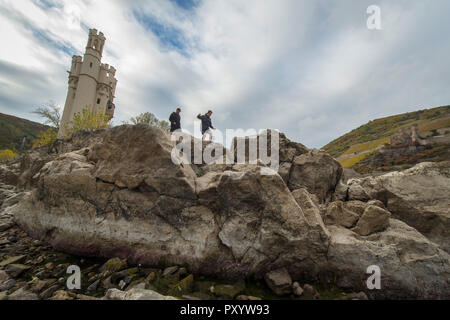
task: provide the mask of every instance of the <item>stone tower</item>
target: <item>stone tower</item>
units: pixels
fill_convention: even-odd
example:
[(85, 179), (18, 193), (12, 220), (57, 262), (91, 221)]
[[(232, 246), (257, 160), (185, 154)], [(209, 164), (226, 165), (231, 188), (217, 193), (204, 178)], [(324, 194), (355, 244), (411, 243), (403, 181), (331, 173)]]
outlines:
[(89, 37), (84, 57), (78, 56), (73, 56), (71, 68), (69, 72), (69, 77), (68, 92), (62, 117), (59, 132), (59, 137), (64, 137), (66, 126), (70, 124), (75, 114), (86, 108), (96, 112), (100, 111), (112, 118), (114, 114), (115, 107), (113, 103), (117, 81), (115, 77), (116, 69), (108, 64), (102, 64), (101, 60), (105, 42), (106, 39), (101, 31), (99, 34), (96, 29), (90, 29), (89, 33)]

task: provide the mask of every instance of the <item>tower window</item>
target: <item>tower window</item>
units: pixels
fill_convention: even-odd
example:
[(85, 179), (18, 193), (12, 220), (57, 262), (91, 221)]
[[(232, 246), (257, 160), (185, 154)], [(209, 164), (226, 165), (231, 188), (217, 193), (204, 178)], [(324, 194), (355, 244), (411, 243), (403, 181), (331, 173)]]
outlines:
[(97, 104), (100, 104), (101, 100), (99, 97), (97, 100)]
[(90, 64), (90, 68), (92, 68), (93, 67), (93, 63), (91, 62)]

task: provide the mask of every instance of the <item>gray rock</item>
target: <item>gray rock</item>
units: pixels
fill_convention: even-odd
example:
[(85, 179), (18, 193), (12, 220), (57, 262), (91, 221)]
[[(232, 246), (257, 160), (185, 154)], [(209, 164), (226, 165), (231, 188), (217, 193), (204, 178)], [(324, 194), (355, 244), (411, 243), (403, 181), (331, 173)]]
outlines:
[(349, 200), (357, 200), (365, 202), (369, 201), (371, 198), (364, 189), (360, 185), (356, 184), (350, 184), (348, 190), (348, 196)]
[(399, 172), (392, 172), (384, 175), (351, 180), (351, 185), (360, 187), (373, 199), (379, 200), (386, 204), (387, 210), (391, 212), (393, 217), (403, 221), (426, 236), (432, 241), (437, 243), (446, 251), (450, 253), (450, 161), (436, 163), (421, 163), (410, 169)]
[(351, 293), (350, 296), (352, 299), (357, 300), (369, 300), (369, 299), (365, 293), (364, 292), (360, 292), (358, 293)]
[(163, 277), (175, 274), (179, 269), (179, 267), (177, 266), (173, 266), (169, 267), (166, 267), (168, 268), (164, 269), (163, 273)]
[(298, 296), (302, 296), (304, 292), (303, 288), (302, 288), (298, 282), (294, 282), (292, 285), (292, 291), (294, 295)]
[(48, 299), (51, 300), (57, 300), (61, 301), (74, 300), (74, 299), (67, 291), (61, 290), (59, 290), (55, 292), (51, 298)]
[(330, 200), (341, 178), (343, 170), (341, 165), (324, 151), (314, 150), (310, 150), (309, 152), (296, 157), (293, 162), (288, 185), (291, 190), (299, 189), (304, 187), (311, 193), (316, 195), (322, 203), (323, 202)]
[(101, 279), (97, 280), (90, 285), (89, 286), (87, 289), (87, 291), (96, 291), (100, 282), (100, 280)]
[(28, 291), (23, 288), (20, 288), (13, 293), (8, 296), (8, 300), (39, 300), (39, 297), (34, 293), (32, 293)]
[(7, 230), (11, 228), (15, 225), (15, 223), (11, 221), (8, 222), (0, 223), (0, 232), (6, 231)]
[(26, 265), (20, 264), (10, 264), (6, 266), (5, 270), (11, 277), (15, 278), (31, 268), (31, 267)]
[(0, 267), (5, 267), (10, 264), (19, 263), (23, 262), (26, 258), (26, 256), (24, 255), (18, 255), (20, 256), (16, 256), (10, 257), (0, 262)]
[(146, 285), (147, 286), (145, 282), (139, 282), (141, 283), (134, 284), (129, 286), (126, 290), (127, 291), (128, 291), (132, 289), (146, 289)]
[(386, 229), (389, 225), (389, 220), (391, 215), (389, 211), (376, 206), (370, 205), (366, 209), (361, 217), (353, 231), (363, 236), (367, 236), (373, 233), (382, 231)]
[(382, 201), (378, 200), (374, 199), (376, 200), (371, 200), (367, 202), (367, 205), (372, 205), (377, 206), (383, 209), (387, 209), (386, 208)]
[(352, 212), (357, 214), (358, 216), (362, 216), (362, 215), (367, 207), (368, 205), (368, 203), (356, 200), (351, 200), (353, 201), (348, 201), (343, 203), (344, 208)]
[(127, 267), (127, 263), (126, 259), (121, 259), (116, 257), (116, 258), (109, 259), (105, 264), (101, 266), (100, 271), (102, 272), (106, 272), (110, 274), (121, 270)]
[(2, 283), (10, 278), (7, 273), (3, 270), (0, 270), (0, 284)]
[(58, 284), (57, 284), (50, 287), (44, 291), (39, 295), (41, 299), (45, 299), (44, 300), (48, 299), (53, 296), (56, 291), (60, 290), (61, 286)]
[[(157, 261), (187, 266), (190, 272), (238, 278), (251, 273), (261, 276), (268, 270), (267, 265), (279, 255), (278, 265), (272, 267), (288, 266), (294, 270), (310, 270), (311, 274), (319, 273), (320, 262), (326, 263), (327, 234), (324, 228), (311, 225), (280, 176), (263, 165), (231, 165), (226, 169), (218, 167), (204, 176), (198, 178), (191, 165), (178, 165), (172, 162), (171, 156), (173, 144), (162, 130), (147, 125), (125, 126), (92, 132), (76, 133), (71, 141), (64, 142), (62, 148), (64, 152), (49, 160), (38, 172), (36, 184), (12, 210), (15, 218), (21, 227), (37, 237), (43, 237), (51, 231), (53, 245), (61, 250), (79, 255), (91, 254), (93, 250), (108, 257), (116, 251), (119, 242), (123, 254), (134, 263), (153, 264)], [(60, 220), (48, 211), (48, 207), (64, 209), (66, 213)], [(101, 207), (108, 211), (102, 217), (97, 214)], [(210, 256), (215, 256), (219, 263), (211, 263)], [(68, 235), (80, 235), (73, 239)], [(330, 165), (335, 162), (327, 158)], [(326, 156), (319, 154), (320, 160)], [(127, 210), (122, 207), (126, 202)]]
[(23, 197), (23, 193), (17, 193), (19, 194), (14, 194), (9, 197), (5, 200), (4, 201), (2, 205), (1, 204), (1, 209), (3, 209), (14, 205), (18, 203)]
[(348, 197), (348, 189), (349, 189), (348, 185), (341, 181), (337, 184), (333, 197), (332, 201), (346, 201)]
[(100, 300), (102, 299), (90, 296), (79, 294), (76, 295), (77, 300), (89, 300), (93, 301), (94, 300)]
[(236, 300), (253, 301), (261, 301), (262, 299), (258, 297), (253, 296), (241, 295), (237, 297)]
[(329, 204), (327, 208), (324, 220), (326, 224), (336, 224), (348, 228), (354, 227), (360, 218), (358, 214), (349, 210), (344, 207), (344, 203), (341, 201), (337, 201)]
[[(370, 293), (377, 299), (442, 299), (450, 297), (450, 256), (437, 245), (427, 239), (416, 230), (396, 219), (390, 219), (390, 225), (385, 231), (376, 233), (363, 238), (350, 230), (339, 226), (328, 226), (331, 236), (331, 241), (328, 253), (328, 267), (339, 276), (345, 275), (347, 283), (352, 284), (353, 288), (365, 286), (369, 276), (366, 272), (369, 266), (376, 265), (380, 268), (382, 279), (382, 290), (374, 290)], [(393, 288), (403, 288), (398, 290)]]
[(154, 291), (150, 290), (136, 289), (132, 289), (128, 291), (121, 291), (117, 289), (109, 289), (106, 294), (103, 300), (177, 300), (176, 298), (169, 296), (164, 296)]
[(307, 284), (306, 283), (303, 287), (304, 293), (311, 296), (316, 297), (317, 297), (318, 293), (314, 286)]
[[(52, 245), (62, 251), (83, 256), (97, 254), (109, 259), (118, 254), (132, 263), (182, 265), (188, 267), (190, 272), (230, 278), (237, 278), (251, 274), (261, 278), (269, 270), (286, 267), (295, 279), (314, 280), (323, 273), (349, 276), (354, 288), (363, 286), (367, 276), (365, 268), (370, 265), (381, 264), (384, 289), (370, 294), (382, 298), (450, 298), (449, 279), (449, 256), (415, 230), (392, 220), (388, 228), (363, 237), (339, 225), (324, 225), (318, 217), (328, 201), (334, 198), (341, 166), (324, 153), (305, 150), (284, 138), (280, 141), (282, 162), (291, 163), (287, 184), (282, 178), (263, 165), (240, 165), (236, 164), (205, 166), (174, 164), (171, 158), (173, 144), (164, 131), (148, 125), (124, 126), (91, 132), (78, 132), (60, 144), (59, 153), (50, 155), (35, 149), (25, 156), (17, 169), (18, 183), (28, 189), (21, 202), (5, 209), (21, 228), (37, 238), (50, 239)], [(420, 170), (374, 179), (349, 180), (349, 187), (359, 185), (370, 199), (381, 200), (395, 216), (401, 213), (417, 228), (441, 245), (448, 232), (448, 191), (449, 164), (422, 165)], [(21, 233), (12, 233), (7, 237), (11, 241), (21, 241)], [(320, 207), (309, 194), (315, 194), (321, 203)], [(362, 216), (359, 211), (350, 210), (345, 203), (344, 208)], [(290, 193), (301, 187), (305, 192)], [(54, 214), (64, 210), (64, 215)]]
[(236, 283), (238, 284), (230, 285), (215, 285), (214, 288), (214, 293), (215, 295), (223, 297), (230, 300), (235, 298), (236, 297), (245, 290), (245, 284), (241, 283)]
[(7, 292), (0, 292), (0, 301), (3, 301), (8, 299), (8, 297)]
[(285, 268), (281, 268), (270, 272), (265, 275), (265, 280), (270, 289), (277, 295), (281, 296), (292, 293), (292, 280), (288, 272)]
[(16, 285), (16, 281), (14, 279), (10, 279), (5, 281), (1, 284), (0, 285), (0, 292), (2, 291), (6, 291), (11, 289), (12, 288)]

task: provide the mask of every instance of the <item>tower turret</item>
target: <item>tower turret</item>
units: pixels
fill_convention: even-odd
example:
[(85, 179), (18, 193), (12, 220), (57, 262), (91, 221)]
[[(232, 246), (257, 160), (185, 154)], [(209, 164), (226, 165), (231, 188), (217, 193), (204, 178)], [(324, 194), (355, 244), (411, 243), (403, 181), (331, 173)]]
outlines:
[(86, 48), (86, 54), (91, 54), (95, 56), (100, 60), (101, 60), (102, 55), (104, 46), (106, 39), (101, 31), (100, 33), (95, 29), (90, 29), (88, 42)]

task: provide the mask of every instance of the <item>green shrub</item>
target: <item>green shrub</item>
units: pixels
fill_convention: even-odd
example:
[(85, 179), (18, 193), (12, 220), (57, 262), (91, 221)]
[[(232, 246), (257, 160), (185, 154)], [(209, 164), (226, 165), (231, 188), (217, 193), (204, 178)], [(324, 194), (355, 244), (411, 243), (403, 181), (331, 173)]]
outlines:
[(13, 160), (14, 158), (18, 156), (18, 154), (13, 151), (9, 149), (5, 149), (0, 151), (0, 162), (5, 162)]
[(160, 128), (166, 131), (170, 131), (170, 124), (166, 121), (162, 120), (162, 121), (158, 119), (155, 115), (149, 112), (146, 112), (134, 117), (133, 116), (130, 120), (134, 125), (142, 123), (152, 125)]
[(77, 131), (81, 130), (85, 130), (92, 131), (104, 128), (108, 128), (111, 127), (111, 118), (107, 115), (100, 111), (91, 111), (87, 107), (81, 111), (75, 114), (73, 119), (65, 128), (66, 135), (69, 135)]
[(33, 149), (44, 146), (49, 145), (55, 142), (58, 136), (58, 129), (53, 127), (50, 127), (49, 129), (45, 131), (41, 131), (38, 135), (37, 139), (33, 141)]

